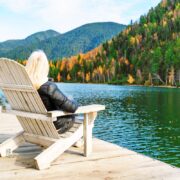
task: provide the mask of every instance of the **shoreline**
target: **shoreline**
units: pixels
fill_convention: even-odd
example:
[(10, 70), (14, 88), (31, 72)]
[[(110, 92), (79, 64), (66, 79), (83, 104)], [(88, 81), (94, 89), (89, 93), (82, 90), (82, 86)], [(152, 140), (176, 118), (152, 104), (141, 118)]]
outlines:
[(148, 87), (152, 88), (150, 87), (154, 88), (152, 87), (159, 88), (171, 88), (175, 89), (178, 88), (176, 89), (180, 88), (180, 87), (172, 86), (165, 86), (167, 85), (163, 86), (162, 85), (160, 86), (152, 86), (138, 85), (127, 85), (130, 86), (137, 86), (144, 87)]
[(157, 85), (152, 86), (148, 86), (136, 84), (116, 84), (102, 83), (88, 83), (74, 82), (56, 82), (54, 83), (59, 83), (64, 84), (62, 83), (67, 84), (83, 84), (87, 85), (85, 84), (100, 85), (109, 85), (124, 86), (131, 86), (144, 87), (148, 87), (153, 88), (151, 87), (160, 88), (158, 87), (163, 88), (174, 88), (174, 89), (178, 88), (176, 89), (180, 88), (180, 85), (179, 87), (175, 86), (165, 85), (155, 86)]

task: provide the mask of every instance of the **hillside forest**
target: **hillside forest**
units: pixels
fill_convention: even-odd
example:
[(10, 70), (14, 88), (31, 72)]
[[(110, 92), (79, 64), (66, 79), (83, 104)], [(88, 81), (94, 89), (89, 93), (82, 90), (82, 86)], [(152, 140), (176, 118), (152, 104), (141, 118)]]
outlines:
[[(146, 15), (142, 15), (137, 22), (131, 22), (126, 29), (121, 32), (110, 40), (105, 42), (96, 48), (84, 54), (82, 53), (66, 58), (49, 61), (50, 67), (50, 72), (49, 76), (58, 82), (71, 82), (94, 83), (126, 84), (157, 85), (180, 85), (180, 37), (179, 39), (180, 31), (180, 4), (179, 0), (162, 0), (155, 8), (151, 8)], [(19, 60), (19, 63), (26, 64), (26, 61)]]

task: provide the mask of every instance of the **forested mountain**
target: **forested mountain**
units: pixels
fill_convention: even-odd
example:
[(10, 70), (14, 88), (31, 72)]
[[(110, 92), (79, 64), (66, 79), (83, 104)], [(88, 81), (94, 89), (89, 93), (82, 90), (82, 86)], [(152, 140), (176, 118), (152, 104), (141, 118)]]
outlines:
[(24, 39), (20, 40), (8, 40), (0, 43), (0, 55), (4, 54), (5, 55), (10, 53), (8, 52), (15, 49), (13, 48), (24, 47), (22, 46), (26, 47), (28, 45), (35, 44), (33, 43), (38, 43), (40, 41), (46, 40), (46, 39), (58, 36), (61, 34), (53, 30), (48, 30), (46, 31), (38, 32), (31, 35)]
[(179, 0), (162, 0), (155, 8), (151, 8), (147, 15), (142, 15), (137, 23), (135, 22), (129, 25), (124, 31), (113, 37), (111, 41), (107, 41), (97, 48), (85, 54), (80, 54), (67, 59), (63, 59), (62, 61), (58, 61), (50, 62), (51, 69), (50, 76), (54, 77), (56, 81), (71, 81), (105, 83), (119, 83), (117, 84), (132, 83), (149, 85), (164, 84), (169, 84), (173, 85), (179, 83), (180, 85), (180, 37), (179, 39), (180, 31), (180, 4)]
[(4, 42), (0, 44), (0, 56), (2, 56), (14, 59), (25, 59), (29, 56), (31, 52), (37, 49), (42, 49), (47, 55), (49, 59), (58, 59), (64, 57), (68, 57), (76, 54), (81, 52), (85, 53), (90, 50), (91, 50), (107, 40), (111, 39), (115, 35), (122, 31), (126, 26), (117, 23), (109, 22), (105, 22), (103, 23), (92, 23), (84, 25), (68, 32), (63, 34), (60, 34), (56, 32), (51, 30), (34, 34), (30, 36), (23, 40), (9, 41)]

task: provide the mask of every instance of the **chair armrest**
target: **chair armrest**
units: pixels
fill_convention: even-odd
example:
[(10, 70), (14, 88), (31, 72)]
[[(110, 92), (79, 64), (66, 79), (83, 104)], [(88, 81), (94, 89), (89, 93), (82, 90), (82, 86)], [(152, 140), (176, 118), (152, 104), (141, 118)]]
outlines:
[[(52, 121), (52, 118), (48, 116), (46, 115), (48, 114), (42, 114), (29, 112), (17, 110), (8, 109), (4, 108), (3, 107), (0, 113), (12, 114), (13, 115), (22, 117), (31, 118), (47, 121)], [(53, 121), (55, 121), (54, 119)]]
[(70, 113), (62, 111), (56, 110), (52, 111), (48, 111), (47, 113), (49, 117), (55, 117), (68, 115), (75, 114), (83, 114), (93, 112), (97, 112), (103, 110), (105, 110), (105, 106), (103, 105), (94, 104), (92, 105), (82, 106), (78, 107), (78, 108), (74, 113)]

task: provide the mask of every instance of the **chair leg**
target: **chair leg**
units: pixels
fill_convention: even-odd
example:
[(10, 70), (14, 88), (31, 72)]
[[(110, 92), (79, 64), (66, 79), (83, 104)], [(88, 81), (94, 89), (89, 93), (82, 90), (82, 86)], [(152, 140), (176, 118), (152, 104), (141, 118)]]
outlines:
[(81, 126), (72, 136), (64, 139), (60, 139), (56, 141), (56, 142), (51, 145), (41, 153), (37, 156), (34, 158), (35, 162), (36, 168), (40, 170), (49, 168), (52, 162), (56, 159), (66, 150), (70, 147), (77, 141), (82, 137), (83, 133), (83, 127)]
[(21, 132), (19, 133), (3, 142), (4, 143), (0, 144), (0, 156), (3, 157), (10, 156), (12, 154), (13, 150), (14, 150), (20, 145), (25, 142), (24, 138), (23, 137), (23, 133), (25, 132)]
[(86, 156), (86, 157), (90, 155), (92, 151), (92, 133), (93, 121), (92, 123), (90, 116), (91, 118), (91, 113), (87, 114), (85, 114), (84, 117), (83, 125), (83, 129), (84, 145), (84, 156)]
[(73, 146), (76, 147), (82, 147), (84, 144), (84, 156), (88, 156), (92, 151), (92, 130), (94, 126), (94, 122), (97, 116), (97, 112), (91, 112), (93, 113), (89, 113), (85, 115), (84, 116), (83, 131), (83, 138), (82, 138), (76, 142)]

